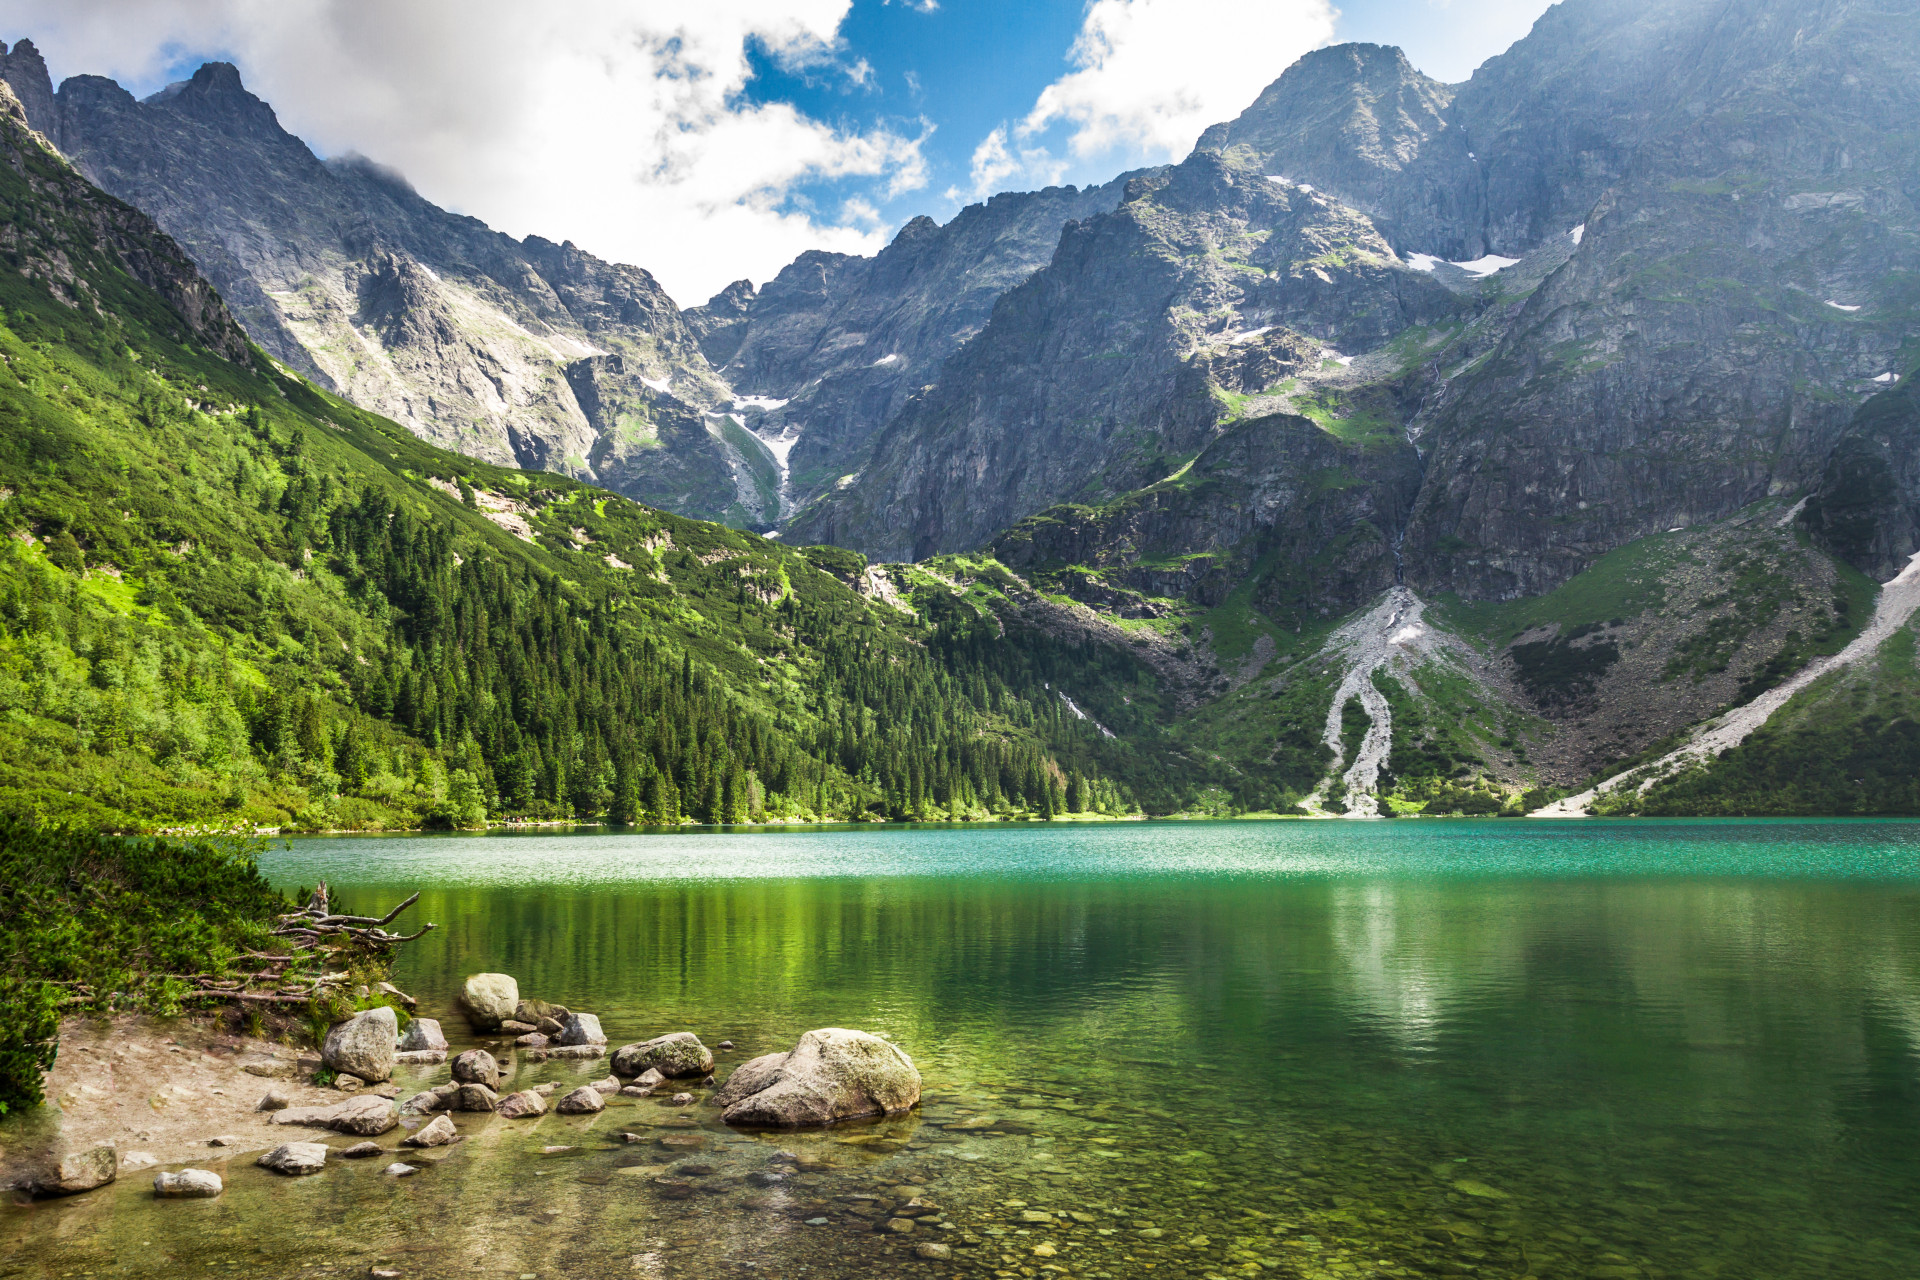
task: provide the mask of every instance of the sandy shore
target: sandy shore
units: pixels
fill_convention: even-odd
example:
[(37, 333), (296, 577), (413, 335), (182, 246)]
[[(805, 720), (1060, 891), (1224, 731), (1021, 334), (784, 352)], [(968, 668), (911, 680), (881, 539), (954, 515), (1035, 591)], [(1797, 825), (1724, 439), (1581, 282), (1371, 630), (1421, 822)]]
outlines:
[[(60, 1029), (60, 1053), (47, 1081), (45, 1107), (0, 1126), (0, 1187), (14, 1189), (31, 1180), (51, 1156), (112, 1142), (118, 1150), (124, 1177), (142, 1168), (265, 1150), (286, 1141), (312, 1138), (315, 1131), (270, 1126), (269, 1113), (256, 1108), (270, 1088), (287, 1095), (295, 1106), (337, 1104), (346, 1095), (306, 1083), (318, 1061), (314, 1050), (233, 1034), (213, 1015), (166, 1020), (129, 1016), (106, 1019), (68, 1019)], [(208, 1145), (215, 1136), (234, 1138), (237, 1144), (222, 1150)]]

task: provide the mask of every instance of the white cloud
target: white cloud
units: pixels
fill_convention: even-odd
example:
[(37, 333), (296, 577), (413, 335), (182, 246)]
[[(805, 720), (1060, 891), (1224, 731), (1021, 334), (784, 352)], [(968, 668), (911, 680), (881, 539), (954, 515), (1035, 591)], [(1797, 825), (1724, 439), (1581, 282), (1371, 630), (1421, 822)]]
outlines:
[(1207, 126), (1237, 115), (1295, 59), (1333, 39), (1338, 12), (1325, 0), (1093, 0), (1068, 58), (1075, 69), (1042, 90), (1029, 114), (1009, 134), (1004, 126), (984, 140), (974, 158), (974, 195), (984, 197), (1010, 178), (1030, 182), (1051, 172), (1055, 181), (1065, 167), (1039, 139), (1064, 128), (1064, 147), (1078, 161), (1156, 162), (1183, 157)]
[[(58, 75), (93, 72), (154, 88), (168, 58), (183, 49), (230, 51), (252, 90), (274, 106), (285, 126), (327, 155), (356, 151), (401, 171), (426, 197), (514, 234), (570, 239), (597, 255), (646, 266), (682, 303), (695, 303), (742, 274), (763, 281), (806, 248), (871, 253), (884, 243), (885, 229), (863, 214), (847, 222), (824, 221), (787, 200), (796, 184), (825, 179), (865, 178), (892, 197), (926, 184), (922, 133), (835, 128), (783, 104), (743, 103), (752, 44), (792, 68), (834, 64), (850, 0), (559, 0), (533, 6), (509, 0), (0, 0), (10, 37), (32, 35)], [(871, 70), (857, 62), (843, 69), (858, 84)]]

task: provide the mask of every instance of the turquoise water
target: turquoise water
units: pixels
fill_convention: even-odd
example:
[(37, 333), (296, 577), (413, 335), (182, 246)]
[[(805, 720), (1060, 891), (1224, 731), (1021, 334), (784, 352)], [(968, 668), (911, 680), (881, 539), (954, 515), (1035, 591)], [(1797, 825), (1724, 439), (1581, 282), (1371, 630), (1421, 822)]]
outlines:
[[(619, 1104), (593, 1120), (461, 1121), (471, 1134), (426, 1175), (394, 1185), (363, 1164), (293, 1183), (236, 1169), (220, 1202), (155, 1206), (129, 1186), (92, 1208), (9, 1224), (15, 1274), (136, 1273), (163, 1257), (170, 1273), (321, 1274), (379, 1265), (410, 1275), (824, 1275), (1175, 1276), (1908, 1277), (1920, 1268), (1920, 823), (1490, 822), (1148, 824), (633, 835), (600, 833), (309, 839), (271, 855), (265, 869), (289, 888), (325, 878), (356, 911), (423, 889), (414, 918), (441, 926), (405, 952), (395, 979), (458, 1032), (449, 1002), (466, 972), (505, 970), (530, 994), (598, 1012), (615, 1045), (677, 1029), (736, 1043), (719, 1070), (824, 1025), (856, 1026), (894, 1037), (923, 1069), (928, 1101), (915, 1117), (814, 1135), (730, 1135), (708, 1109)], [(942, 1209), (904, 1234), (872, 1230), (889, 1206), (917, 1193)], [(771, 1189), (747, 1181), (781, 1146), (803, 1158), (803, 1173)], [(591, 1079), (604, 1068), (523, 1064), (519, 1081)], [(928, 1242), (949, 1245), (951, 1261), (918, 1256)]]

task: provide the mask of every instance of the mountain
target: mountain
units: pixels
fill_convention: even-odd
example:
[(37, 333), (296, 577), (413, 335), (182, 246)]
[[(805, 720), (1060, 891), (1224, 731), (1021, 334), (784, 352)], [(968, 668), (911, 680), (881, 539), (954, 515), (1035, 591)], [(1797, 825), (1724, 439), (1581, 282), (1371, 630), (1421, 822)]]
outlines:
[[(444, 450), (287, 372), (247, 338), (185, 253), (145, 215), (94, 187), (29, 127), (18, 99), (0, 88), (0, 545), (0, 808), (111, 829), (215, 825), (372, 828), (575, 814), (626, 822), (1124, 811), (1133, 801), (1102, 761), (1147, 776), (1129, 746), (1105, 739), (1050, 691), (1059, 669), (1088, 665), (1084, 647), (1004, 644), (989, 617), (961, 607), (934, 623), (891, 603), (858, 556), (828, 548), (800, 550), (650, 508), (564, 476), (504, 468)], [(1118, 649), (1094, 660), (1124, 682), (1135, 663)]]

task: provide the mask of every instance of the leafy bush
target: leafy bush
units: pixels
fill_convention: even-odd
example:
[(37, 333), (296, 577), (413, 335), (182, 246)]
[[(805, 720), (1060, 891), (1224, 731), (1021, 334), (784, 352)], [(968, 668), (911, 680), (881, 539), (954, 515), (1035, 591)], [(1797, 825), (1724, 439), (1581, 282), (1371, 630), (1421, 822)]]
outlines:
[(190, 975), (224, 973), (240, 951), (263, 946), (273, 916), (289, 908), (259, 873), (252, 848), (230, 842), (126, 839), (0, 815), (0, 1116), (40, 1102), (43, 1072), (55, 1061), (57, 1021), (65, 1013), (118, 1011), (178, 1013)]

